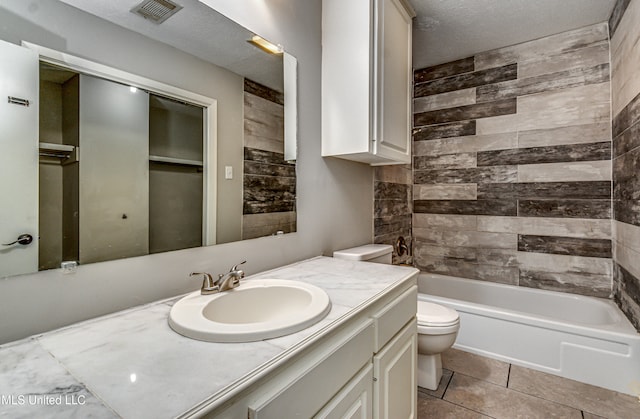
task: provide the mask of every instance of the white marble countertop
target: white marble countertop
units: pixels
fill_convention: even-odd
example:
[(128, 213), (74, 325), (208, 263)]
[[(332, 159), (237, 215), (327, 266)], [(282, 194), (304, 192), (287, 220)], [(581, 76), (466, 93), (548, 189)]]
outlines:
[(0, 346), (0, 417), (20, 418), (75, 417), (165, 418), (178, 416), (204, 401), (227, 396), (264, 364), (286, 353), (303, 349), (310, 336), (328, 332), (338, 323), (410, 278), (417, 270), (411, 268), (319, 257), (247, 277), (247, 280), (272, 277), (309, 282), (324, 289), (331, 299), (332, 308), (327, 317), (308, 329), (283, 337), (248, 343), (216, 343), (202, 342), (181, 336), (170, 329), (167, 319), (171, 307), (180, 297), (145, 305), (76, 324), (68, 327)]

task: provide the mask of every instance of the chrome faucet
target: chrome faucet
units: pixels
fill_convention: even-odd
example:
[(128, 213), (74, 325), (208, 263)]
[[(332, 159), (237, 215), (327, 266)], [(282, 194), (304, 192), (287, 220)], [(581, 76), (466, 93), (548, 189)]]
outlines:
[(218, 275), (218, 279), (214, 282), (212, 275), (205, 272), (191, 272), (189, 276), (203, 275), (203, 283), (201, 289), (201, 295), (206, 295), (218, 293), (232, 289), (238, 286), (240, 281), (246, 275), (243, 271), (238, 269), (238, 266), (247, 262), (244, 261), (232, 267), (228, 273)]
[(238, 266), (246, 263), (246, 260), (232, 267), (228, 273), (224, 274), (219, 274), (216, 284), (219, 288), (219, 292), (223, 292), (236, 287), (239, 285), (241, 279), (244, 278), (245, 274), (243, 271), (238, 269)]

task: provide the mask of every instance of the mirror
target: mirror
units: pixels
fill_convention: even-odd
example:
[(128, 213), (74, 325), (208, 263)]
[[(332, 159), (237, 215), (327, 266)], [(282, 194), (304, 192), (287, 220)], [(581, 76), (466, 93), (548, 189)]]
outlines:
[[(291, 232), (296, 230), (295, 133), (295, 59), (287, 54), (270, 54), (248, 42), (254, 34), (196, 0), (181, 0), (179, 11), (159, 24), (131, 12), (138, 1), (87, 2), (80, 0), (55, 0), (37, 3), (9, 0), (0, 5), (0, 39), (15, 44), (29, 44), (40, 53), (40, 145), (38, 209), (40, 217), (35, 244), (41, 244), (38, 267), (44, 269), (59, 267), (61, 261), (77, 261), (81, 264)], [(109, 92), (138, 85), (141, 78), (160, 82), (161, 90), (141, 89), (138, 93), (147, 95), (139, 108), (147, 131), (140, 148), (118, 150), (121, 161), (136, 153), (145, 154), (145, 169), (130, 170), (131, 165), (105, 159), (112, 146), (107, 146), (90, 159), (84, 151), (90, 149), (90, 139), (65, 140), (62, 134), (70, 121), (62, 112), (52, 118), (51, 102), (61, 103), (69, 99), (61, 86), (75, 77), (88, 79), (78, 82), (79, 100), (74, 106), (82, 113), (96, 107), (96, 116), (120, 107), (108, 104)], [(64, 204), (64, 170), (72, 172), (84, 164), (86, 168), (104, 168), (102, 177), (96, 177), (88, 189), (96, 193), (82, 193), (82, 186), (72, 189)], [(89, 201), (104, 210), (93, 215), (98, 230), (65, 227), (65, 218), (89, 219)], [(143, 193), (135, 195), (136, 207), (125, 210), (117, 207), (123, 198), (126, 183), (129, 188), (135, 179)], [(0, 266), (25, 250), (18, 245), (0, 250)], [(92, 63), (89, 74), (68, 66), (73, 57)], [(106, 216), (116, 214), (109, 222), (126, 226), (124, 235), (114, 235)], [(187, 118), (191, 124), (172, 139), (167, 134)], [(91, 83), (99, 84), (93, 102), (82, 102), (92, 94), (82, 95)], [(2, 243), (9, 241), (21, 227), (11, 226), (14, 230), (0, 231)], [(183, 98), (182, 91), (192, 92), (194, 96), (212, 99), (213, 104)], [(120, 181), (121, 186), (108, 187), (117, 175), (131, 181)], [(0, 268), (0, 277), (37, 269), (5, 272)], [(81, 185), (88, 179), (80, 173), (75, 181)], [(117, 122), (113, 133), (104, 137), (117, 137)], [(180, 145), (174, 156), (170, 149), (176, 144)], [(138, 245), (134, 251), (123, 249), (134, 244)], [(44, 51), (52, 51), (48, 58), (42, 55)], [(87, 131), (82, 124), (76, 131)], [(56, 98), (50, 91), (59, 89)], [(102, 72), (103, 66), (114, 73)]]

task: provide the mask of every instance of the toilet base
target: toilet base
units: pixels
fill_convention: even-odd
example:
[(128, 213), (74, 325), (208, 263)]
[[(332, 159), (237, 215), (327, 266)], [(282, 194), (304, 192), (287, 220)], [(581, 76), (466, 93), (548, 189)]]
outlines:
[(442, 366), (440, 354), (428, 355), (418, 353), (418, 363), (417, 378), (418, 386), (431, 390), (437, 390), (442, 374)]

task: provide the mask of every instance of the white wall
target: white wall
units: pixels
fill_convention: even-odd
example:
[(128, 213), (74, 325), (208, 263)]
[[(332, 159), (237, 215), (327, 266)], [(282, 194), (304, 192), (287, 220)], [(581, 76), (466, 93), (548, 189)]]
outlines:
[[(114, 311), (195, 290), (201, 285), (187, 274), (192, 271), (224, 272), (234, 263), (247, 259), (245, 271), (250, 274), (320, 254), (330, 255), (335, 249), (372, 241), (372, 168), (356, 163), (320, 157), (320, 134), (321, 0), (282, 0), (278, 2), (261, 0), (209, 1), (224, 14), (271, 40), (281, 44), (298, 59), (299, 140), (298, 175), (298, 232), (281, 237), (269, 237), (220, 245), (81, 266), (75, 274), (63, 275), (57, 270), (0, 279), (0, 342), (9, 341)], [(4, 0), (0, 6), (0, 38), (13, 42), (23, 39), (93, 59), (103, 63), (211, 96), (225, 86), (206, 86), (206, 73), (216, 69), (173, 49), (176, 59), (159, 65), (150, 55), (139, 56), (132, 48), (148, 41), (130, 34), (126, 37), (109, 33), (109, 28), (77, 13), (72, 19), (59, 14), (58, 6), (50, 0)], [(175, 73), (177, 63), (189, 63), (190, 72)]]

